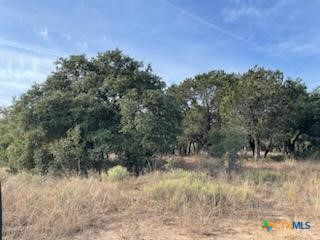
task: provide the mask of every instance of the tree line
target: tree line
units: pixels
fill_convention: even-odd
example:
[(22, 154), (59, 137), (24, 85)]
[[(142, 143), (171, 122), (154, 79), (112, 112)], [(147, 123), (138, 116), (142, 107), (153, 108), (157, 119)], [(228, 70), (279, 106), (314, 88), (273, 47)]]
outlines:
[(43, 84), (35, 84), (8, 107), (1, 109), (0, 126), (0, 163), (9, 167), (11, 171), (30, 170), (45, 174), (51, 171), (62, 172), (76, 172), (83, 175), (89, 170), (103, 171), (111, 163), (110, 155), (114, 153), (124, 166), (137, 173), (148, 167), (152, 167), (156, 159), (168, 154), (178, 154), (185, 155), (194, 154), (204, 151), (218, 157), (226, 155), (232, 158), (240, 148), (247, 146), (252, 152), (255, 160), (260, 159), (260, 151), (263, 150), (265, 155), (274, 150), (302, 158), (318, 155), (320, 145), (320, 90), (308, 92), (304, 83), (298, 79), (285, 78), (281, 71), (255, 66), (243, 74), (227, 73), (221, 70), (200, 74), (168, 87), (153, 71), (151, 67), (124, 54), (119, 49), (98, 54), (90, 59), (84, 55), (75, 55), (57, 60), (55, 69)]

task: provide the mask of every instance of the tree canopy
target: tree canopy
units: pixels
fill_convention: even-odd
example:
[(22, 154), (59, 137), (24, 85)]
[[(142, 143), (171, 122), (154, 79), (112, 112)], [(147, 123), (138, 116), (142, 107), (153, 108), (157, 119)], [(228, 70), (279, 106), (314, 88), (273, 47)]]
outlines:
[(304, 157), (309, 156), (319, 151), (320, 143), (320, 91), (309, 92), (300, 79), (284, 79), (282, 71), (275, 71), (256, 66), (242, 74), (228, 73), (218, 70), (200, 74), (168, 87), (153, 71), (151, 67), (124, 54), (118, 49), (99, 54), (91, 59), (82, 54), (58, 59), (55, 64), (56, 68), (43, 83), (34, 85), (7, 108), (0, 108), (0, 160), (2, 164), (10, 167), (11, 171), (29, 170), (38, 171), (45, 175), (48, 171), (76, 172), (83, 175), (90, 169), (100, 171), (106, 168), (110, 162), (110, 155), (114, 154), (129, 169), (138, 173), (145, 167), (152, 164), (151, 159), (176, 152), (184, 155), (206, 150), (214, 156), (239, 149), (236, 145), (243, 147), (243, 136), (247, 137), (249, 146), (253, 149), (255, 159), (259, 158), (260, 148), (269, 151), (276, 148), (287, 154)]

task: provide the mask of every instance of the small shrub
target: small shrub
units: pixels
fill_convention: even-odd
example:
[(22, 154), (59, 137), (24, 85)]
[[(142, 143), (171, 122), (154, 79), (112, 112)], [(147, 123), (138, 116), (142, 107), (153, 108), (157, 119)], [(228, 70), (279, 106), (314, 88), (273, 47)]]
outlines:
[(279, 162), (286, 160), (285, 159), (285, 155), (270, 155), (270, 157), (269, 158), (274, 161)]
[(238, 129), (234, 128), (236, 129), (228, 129), (212, 130), (209, 132), (208, 141), (208, 146), (209, 152), (213, 157), (222, 158), (225, 154), (229, 153), (236, 154), (242, 147), (246, 145), (246, 136), (242, 130)]
[(103, 173), (103, 178), (111, 181), (123, 181), (128, 179), (130, 175), (130, 174), (126, 168), (122, 166), (118, 165), (118, 166), (113, 167), (108, 170), (106, 175), (104, 174)]
[(221, 158), (226, 157), (228, 161), (227, 162), (227, 172), (230, 177), (231, 171), (237, 170), (236, 171), (240, 170), (241, 165), (239, 157), (237, 153), (246, 145), (246, 136), (242, 130), (235, 128), (228, 129), (210, 130), (208, 137), (208, 149), (211, 156), (217, 158)]
[(268, 163), (277, 162), (281, 162), (285, 161), (286, 157), (285, 155), (270, 155), (269, 153), (269, 155), (263, 158), (263, 161)]
[(178, 157), (171, 157), (166, 160), (166, 165), (165, 163), (164, 168), (168, 170), (172, 169), (183, 168), (185, 163), (185, 161), (180, 157), (176, 158)]
[(232, 206), (236, 207), (244, 203), (249, 199), (251, 192), (246, 187), (234, 186), (230, 184), (222, 182), (214, 181), (206, 175), (200, 173), (196, 173), (180, 170), (176, 170), (168, 173), (163, 176), (164, 178), (155, 184), (147, 186), (144, 190), (148, 193), (150, 197), (157, 201), (165, 202), (165, 205), (176, 210), (180, 210), (186, 207), (194, 208), (195, 206), (208, 207), (210, 210), (218, 207), (221, 211), (223, 206)]
[(280, 172), (274, 170), (266, 169), (250, 169), (252, 170), (247, 170), (242, 173), (241, 175), (241, 179), (244, 180), (251, 182), (253, 182), (256, 184), (262, 184), (267, 182), (274, 183), (280, 183), (284, 181), (285, 180), (285, 176)]

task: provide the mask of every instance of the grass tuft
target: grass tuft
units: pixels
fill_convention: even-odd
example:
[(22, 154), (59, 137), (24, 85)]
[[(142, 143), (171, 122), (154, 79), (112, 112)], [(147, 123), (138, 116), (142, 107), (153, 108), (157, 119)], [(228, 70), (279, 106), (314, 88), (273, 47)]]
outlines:
[(118, 165), (118, 166), (113, 167), (108, 170), (107, 173), (103, 173), (102, 177), (104, 180), (117, 181), (123, 181), (128, 180), (128, 179), (130, 176), (130, 174), (126, 168), (122, 166)]
[(282, 183), (285, 179), (286, 178), (285, 175), (278, 171), (269, 169), (248, 169), (250, 170), (246, 170), (241, 174), (240, 179), (244, 181), (252, 182), (257, 185), (267, 183)]
[(191, 208), (197, 205), (204, 206), (210, 208), (219, 208), (220, 211), (225, 206), (231, 207), (231, 206), (235, 207), (246, 203), (249, 199), (251, 195), (251, 191), (246, 187), (233, 185), (220, 181), (215, 181), (204, 174), (191, 172), (180, 170), (176, 170), (165, 174), (159, 182), (145, 187), (145, 192), (153, 199), (160, 202), (165, 203), (164, 205), (176, 210), (179, 210), (187, 206)]

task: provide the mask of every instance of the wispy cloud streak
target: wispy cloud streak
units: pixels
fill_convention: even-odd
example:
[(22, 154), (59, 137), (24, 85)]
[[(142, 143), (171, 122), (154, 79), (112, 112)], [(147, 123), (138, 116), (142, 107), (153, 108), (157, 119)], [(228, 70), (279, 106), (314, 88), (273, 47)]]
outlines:
[(13, 48), (22, 50), (34, 53), (48, 55), (48, 56), (59, 57), (65, 55), (54, 50), (36, 45), (23, 43), (9, 40), (0, 38), (0, 46)]
[(36, 30), (36, 33), (40, 35), (44, 40), (48, 40), (49, 39), (49, 35), (48, 28), (45, 27), (45, 28), (38, 30)]
[(187, 17), (205, 26), (223, 34), (233, 39), (243, 43), (245, 44), (252, 49), (261, 52), (268, 54), (270, 56), (272, 56), (290, 63), (303, 70), (306, 72), (309, 72), (304, 65), (299, 64), (295, 62), (292, 62), (292, 59), (288, 57), (278, 53), (277, 51), (273, 51), (273, 48), (260, 45), (252, 41), (251, 41), (240, 35), (221, 27), (214, 23), (210, 22), (203, 18), (195, 14), (188, 11), (181, 7), (175, 5), (167, 0), (162, 0), (162, 2), (166, 4), (182, 14)]
[(266, 53), (270, 55), (286, 61), (290, 59), (286, 57), (275, 52), (271, 51), (267, 48), (249, 40), (240, 35), (234, 33), (215, 24), (211, 22), (210, 22), (203, 18), (184, 9), (178, 6), (177, 6), (166, 0), (162, 0), (164, 3), (170, 6), (182, 14), (199, 23), (207, 27), (215, 30), (229, 37), (244, 43), (250, 47), (258, 51)]

